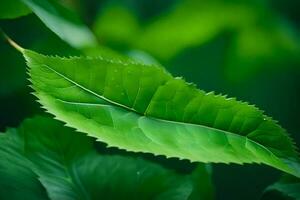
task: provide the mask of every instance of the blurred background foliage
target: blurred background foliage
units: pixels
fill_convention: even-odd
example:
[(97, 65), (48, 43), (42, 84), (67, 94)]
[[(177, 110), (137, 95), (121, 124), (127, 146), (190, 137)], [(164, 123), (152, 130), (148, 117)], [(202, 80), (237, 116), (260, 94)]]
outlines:
[[(30, 9), (19, 0), (7, 0), (7, 6), (14, 6), (16, 13), (6, 11), (10, 9), (0, 5), (0, 26), (6, 33), (23, 46), (47, 54), (54, 54), (64, 56), (84, 55), (95, 56), (102, 52), (103, 48), (110, 49), (111, 55), (123, 54), (143, 62), (161, 64), (174, 75), (184, 77), (187, 81), (196, 83), (198, 87), (207, 91), (213, 91), (253, 103), (260, 107), (277, 120), (288, 130), (299, 144), (300, 140), (299, 116), (300, 110), (300, 1), (290, 0), (155, 0), (50, 0), (51, 4), (47, 4), (43, 1), (32, 0), (35, 14), (31, 13)], [(20, 54), (14, 50), (1, 37), (0, 44), (0, 57), (1, 61), (0, 72), (0, 130), (3, 131), (8, 126), (16, 126), (25, 118), (41, 112), (39, 105), (35, 102), (28, 84), (25, 65)], [(217, 199), (258, 199), (264, 189), (279, 177), (279, 172), (268, 167), (253, 165), (247, 165), (243, 166), (218, 164), (213, 166), (213, 173)], [(170, 162), (175, 165), (187, 165), (186, 162)], [(51, 11), (46, 15), (40, 7)], [(44, 20), (45, 14), (51, 21)]]

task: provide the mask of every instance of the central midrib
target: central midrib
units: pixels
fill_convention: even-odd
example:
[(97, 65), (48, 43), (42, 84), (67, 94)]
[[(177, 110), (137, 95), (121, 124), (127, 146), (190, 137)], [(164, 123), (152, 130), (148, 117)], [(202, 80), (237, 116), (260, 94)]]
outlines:
[[(59, 76), (63, 78), (76, 86), (93, 95), (103, 100), (108, 102), (113, 105), (120, 107), (124, 109), (124, 108), (137, 114), (141, 116), (147, 117), (156, 120), (165, 122), (178, 124), (189, 125), (197, 126), (215, 131), (223, 132), (223, 133), (231, 135), (236, 135), (241, 137), (245, 137), (249, 140), (260, 146), (264, 148), (268, 151), (271, 152), (268, 148), (256, 141), (251, 139), (246, 136), (241, 135), (237, 133), (231, 132), (225, 130), (212, 127), (200, 124), (196, 124), (194, 123), (177, 121), (166, 119), (156, 117), (148, 116), (142, 114), (136, 110), (132, 108), (127, 106), (111, 100), (103, 96), (98, 94), (91, 90), (81, 85), (80, 84), (61, 73), (57, 71), (49, 66), (45, 64), (41, 65), (43, 66), (50, 70)], [(63, 102), (76, 104), (80, 103), (83, 104), (85, 103), (79, 102), (71, 102), (65, 101)], [(64, 101), (60, 99), (59, 99), (57, 100)], [(94, 105), (98, 105), (100, 104), (96, 104)], [(93, 104), (88, 104), (91, 105)]]
[[(177, 121), (166, 119), (151, 116), (147, 116), (130, 107), (127, 106), (111, 100), (103, 96), (98, 94), (91, 90), (79, 84), (75, 81), (57, 71), (49, 66), (48, 66), (44, 64), (43, 66), (57, 74), (57, 75), (61, 77), (78, 87), (91, 94), (96, 96), (97, 97), (110, 103), (111, 104), (115, 105), (124, 109), (124, 108), (128, 110), (132, 111), (139, 115), (162, 121), (173, 123), (188, 125), (193, 125), (202, 127), (213, 130), (218, 131), (219, 131), (231, 134), (235, 134), (241, 136), (243, 136), (236, 133), (229, 132), (225, 130), (219, 129), (212, 127), (207, 126), (200, 124), (196, 124), (194, 123)], [(80, 104), (84, 104), (86, 103), (78, 102), (72, 102), (66, 101), (59, 99), (61, 101), (77, 104), (82, 103)], [(89, 103), (87, 104), (91, 105), (93, 104)]]

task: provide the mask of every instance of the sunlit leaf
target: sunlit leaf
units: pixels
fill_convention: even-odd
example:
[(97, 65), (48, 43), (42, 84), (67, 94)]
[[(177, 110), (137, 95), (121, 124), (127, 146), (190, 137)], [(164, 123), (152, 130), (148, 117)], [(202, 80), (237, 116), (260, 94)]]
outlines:
[(21, 50), (26, 58), (33, 87), (42, 105), (59, 119), (71, 126), (112, 146), (136, 152), (148, 152), (157, 155), (162, 155), (203, 162), (241, 163), (264, 163), (299, 177), (299, 159), (291, 140), (284, 129), (254, 106), (219, 95), (205, 92), (179, 78), (175, 78), (160, 67), (143, 65), (138, 63), (109, 59), (104, 57), (92, 58), (83, 58), (77, 57), (69, 58), (51, 57), (42, 55), (29, 50)]

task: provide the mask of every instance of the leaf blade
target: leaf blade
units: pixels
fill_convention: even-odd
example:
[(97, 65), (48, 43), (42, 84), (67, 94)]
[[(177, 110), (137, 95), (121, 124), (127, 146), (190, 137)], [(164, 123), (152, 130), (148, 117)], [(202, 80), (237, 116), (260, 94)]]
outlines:
[(45, 200), (49, 199), (45, 189), (42, 184), (38, 180), (37, 175), (33, 172), (32, 167), (29, 160), (21, 155), (20, 156), (21, 148), (23, 144), (15, 134), (18, 131), (15, 129), (10, 129), (6, 132), (12, 132), (9, 138), (4, 134), (0, 133), (0, 171), (0, 199), (10, 199), (17, 200), (22, 199)]
[[(30, 68), (31, 80), (37, 96), (44, 107), (58, 118), (73, 127), (113, 146), (136, 152), (145, 152), (201, 162), (246, 163), (263, 163), (295, 175), (299, 177), (299, 170), (294, 165), (299, 165), (299, 161), (292, 142), (285, 130), (255, 107), (242, 102), (209, 93), (196, 89), (194, 85), (188, 84), (179, 78), (174, 78), (160, 67), (150, 66), (130, 62), (126, 63), (116, 60), (107, 60), (103, 58), (90, 59), (80, 58), (63, 58), (42, 56), (26, 49), (25, 56)], [(228, 121), (221, 120), (226, 117), (232, 119)], [(221, 112), (223, 117), (218, 118)]]

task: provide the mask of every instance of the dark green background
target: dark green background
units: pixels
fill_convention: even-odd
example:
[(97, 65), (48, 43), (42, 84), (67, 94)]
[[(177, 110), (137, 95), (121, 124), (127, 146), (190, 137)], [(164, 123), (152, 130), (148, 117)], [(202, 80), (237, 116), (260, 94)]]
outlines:
[[(253, 63), (254, 72), (245, 76), (234, 70), (228, 71), (227, 60), (230, 55), (230, 48), (236, 36), (236, 32), (228, 31), (222, 31), (203, 44), (185, 48), (169, 60), (159, 60), (172, 74), (184, 77), (187, 81), (194, 82), (200, 88), (206, 91), (213, 91), (243, 100), (256, 105), (279, 122), (290, 133), (299, 146), (300, 142), (299, 126), (300, 120), (300, 67), (299, 62), (287, 59), (282, 63), (273, 63), (272, 58), (261, 65), (256, 66), (255, 57)], [(0, 44), (0, 57), (1, 61), (0, 72), (0, 131), (4, 131), (7, 126), (16, 126), (26, 117), (42, 112), (34, 97), (30, 94), (31, 90), (27, 85), (25, 65), (22, 56), (1, 39)], [(264, 188), (278, 179), (280, 172), (269, 167), (256, 165), (248, 165), (241, 166), (233, 164), (229, 165), (215, 164), (213, 168), (213, 178), (216, 188), (217, 199), (227, 199), (232, 200), (237, 199), (259, 199)], [(1, 28), (24, 47), (33, 49), (43, 53), (63, 55), (78, 55), (78, 52), (63, 42), (53, 33), (34, 15), (30, 15), (16, 19), (0, 21)], [(118, 4), (130, 9), (141, 25), (145, 26), (166, 13), (170, 12), (171, 7), (181, 1), (171, 0), (160, 0), (150, 1), (132, 0), (116, 1), (110, 0), (102, 1), (90, 0), (86, 1), (80, 0), (69, 0), (61, 2), (77, 12), (86, 24), (92, 27), (99, 13), (106, 9), (107, 5)], [(300, 41), (300, 11), (300, 1), (294, 0), (274, 0), (272, 1), (248, 1), (249, 6), (258, 7), (262, 5), (290, 25)], [(127, 52), (128, 46), (107, 41), (103, 43), (121, 52)], [(168, 161), (170, 166), (182, 169), (189, 169), (190, 164), (186, 162), (172, 161)], [(235, 79), (228, 78), (228, 73)], [(232, 1), (239, 4), (239, 0)], [(300, 58), (299, 53), (294, 56)], [(244, 61), (235, 61), (242, 64)], [(120, 27), (125, 29), (128, 27)]]

